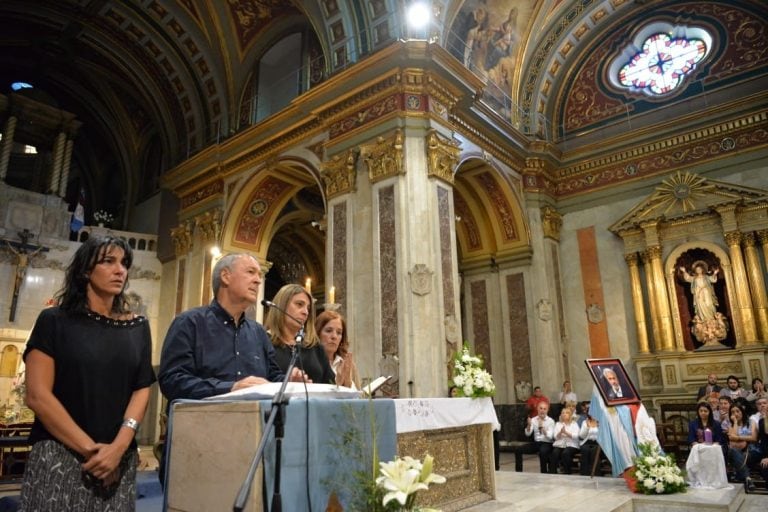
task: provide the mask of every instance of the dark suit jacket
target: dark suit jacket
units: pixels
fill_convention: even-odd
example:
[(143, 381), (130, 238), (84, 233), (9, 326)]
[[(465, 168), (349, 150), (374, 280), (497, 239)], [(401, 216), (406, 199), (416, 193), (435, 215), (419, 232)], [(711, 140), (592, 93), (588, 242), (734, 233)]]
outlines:
[[(707, 385), (700, 387), (697, 394), (697, 401), (701, 399), (706, 393)], [(711, 392), (715, 392), (719, 393), (720, 392), (722, 388), (718, 385), (714, 385)]]

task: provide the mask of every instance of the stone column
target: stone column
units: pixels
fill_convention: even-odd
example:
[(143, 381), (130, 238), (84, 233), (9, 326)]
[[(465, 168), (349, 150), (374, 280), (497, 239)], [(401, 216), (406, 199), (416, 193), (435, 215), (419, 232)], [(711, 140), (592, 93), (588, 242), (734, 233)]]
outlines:
[(625, 260), (629, 268), (630, 278), (630, 283), (632, 294), (633, 306), (635, 317), (637, 340), (639, 352), (643, 354), (650, 353), (647, 330), (644, 302), (643, 300), (642, 287), (638, 265), (638, 257), (637, 253), (625, 254)]
[(674, 334), (672, 326), (669, 301), (666, 291), (665, 280), (661, 259), (661, 246), (657, 245), (648, 248), (654, 284), (656, 308), (660, 323), (661, 347), (663, 351), (675, 351), (675, 346)]
[(748, 233), (744, 235), (743, 241), (744, 251), (753, 305), (756, 317), (757, 326), (760, 340), (764, 342), (768, 342), (768, 299), (766, 292), (765, 284), (755, 239), (755, 233)]
[(757, 343), (757, 337), (755, 321), (746, 269), (742, 255), (741, 247), (742, 233), (738, 231), (725, 232), (725, 240), (729, 248), (734, 277), (735, 294), (737, 299), (737, 307), (743, 330), (744, 336), (744, 343), (747, 345), (753, 345)]
[(17, 119), (15, 116), (9, 116), (6, 122), (3, 132), (2, 144), (0, 147), (0, 181), (5, 181), (7, 174), (10, 157), (14, 139), (15, 130)]
[(661, 326), (656, 303), (654, 299), (656, 295), (656, 288), (651, 267), (651, 258), (650, 253), (647, 249), (640, 254), (645, 268), (646, 284), (648, 292), (648, 303), (650, 311), (651, 325), (653, 337), (653, 347), (650, 347), (654, 352), (661, 349)]
[(71, 165), (71, 158), (73, 149), (73, 145), (74, 141), (72, 139), (68, 139), (66, 142), (59, 186), (58, 195), (61, 197), (65, 197), (67, 188), (68, 180), (68, 176)]
[(60, 180), (66, 142), (66, 134), (62, 131), (57, 136), (54, 143), (53, 152), (53, 159), (51, 171), (49, 176), (48, 193), (57, 193), (60, 187)]

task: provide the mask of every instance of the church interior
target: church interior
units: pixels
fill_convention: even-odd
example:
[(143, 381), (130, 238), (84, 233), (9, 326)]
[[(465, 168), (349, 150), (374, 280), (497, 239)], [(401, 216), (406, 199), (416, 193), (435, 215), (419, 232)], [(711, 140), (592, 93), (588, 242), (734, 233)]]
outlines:
[[(156, 365), (168, 325), (179, 312), (211, 301), (211, 271), (218, 253), (245, 252), (257, 258), (265, 272), (261, 295), (268, 300), (287, 282), (309, 287), (319, 309), (336, 309), (346, 316), (353, 351), (364, 382), (391, 374), (383, 394), (404, 398), (448, 396), (452, 356), (465, 344), (483, 359), (496, 384), (496, 409), (523, 403), (537, 385), (554, 401), (566, 380), (582, 400), (588, 400), (593, 386), (587, 359), (619, 358), (649, 412), (657, 416), (665, 404), (689, 404), (711, 373), (737, 376), (746, 388), (753, 378), (768, 379), (768, 5), (761, 0), (304, 0), (6, 0), (0, 3), (0, 291), (0, 401), (5, 419), (30, 419), (18, 397), (24, 345), (36, 318), (61, 286), (65, 268), (83, 238), (111, 232), (128, 240), (135, 253), (129, 290), (136, 309), (150, 320)], [(158, 440), (163, 398), (156, 388), (138, 439), (149, 446)], [(408, 16), (423, 7), (421, 26)], [(258, 305), (249, 314), (259, 321), (265, 313)]]

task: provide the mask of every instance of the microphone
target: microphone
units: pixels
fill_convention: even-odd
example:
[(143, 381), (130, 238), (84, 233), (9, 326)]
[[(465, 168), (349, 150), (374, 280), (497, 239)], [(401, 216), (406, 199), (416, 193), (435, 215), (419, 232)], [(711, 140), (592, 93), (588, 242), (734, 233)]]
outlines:
[(295, 337), (296, 345), (299, 348), (303, 347), (303, 343), (305, 335), (304, 323), (295, 317), (291, 315), (286, 311), (273, 302), (265, 299), (260, 302), (266, 309), (273, 308), (280, 312), (300, 325), (300, 328)]

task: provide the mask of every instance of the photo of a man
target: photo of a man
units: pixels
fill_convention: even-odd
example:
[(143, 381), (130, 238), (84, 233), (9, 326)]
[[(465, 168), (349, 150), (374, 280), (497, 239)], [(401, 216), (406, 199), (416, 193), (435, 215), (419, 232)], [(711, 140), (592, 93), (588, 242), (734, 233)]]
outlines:
[(639, 401), (639, 397), (626, 372), (619, 359), (590, 359), (585, 361), (605, 403), (609, 406), (624, 404), (634, 403)]

